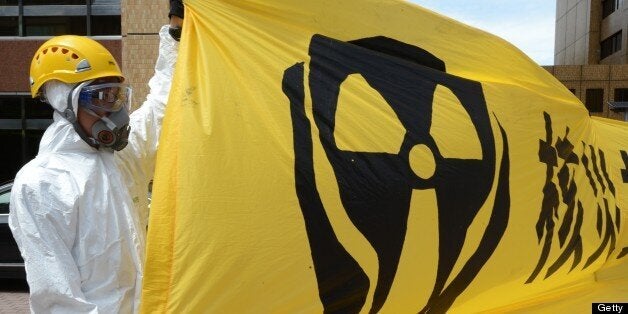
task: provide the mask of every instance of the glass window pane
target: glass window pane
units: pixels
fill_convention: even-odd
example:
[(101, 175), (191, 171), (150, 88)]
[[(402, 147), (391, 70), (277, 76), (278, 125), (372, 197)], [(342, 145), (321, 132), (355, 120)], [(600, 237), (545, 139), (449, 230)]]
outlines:
[(29, 96), (24, 96), (25, 106), (26, 119), (52, 119), (53, 111), (52, 107), (48, 104), (43, 102), (38, 99), (34, 99)]
[(612, 35), (606, 39), (601, 42), (601, 49), (600, 58), (603, 59), (611, 55), (620, 50), (621, 50), (622, 38), (622, 32), (620, 29), (620, 31)]
[(86, 4), (86, 0), (23, 0), (23, 4), (26, 5), (75, 5)]
[(0, 167), (0, 182), (12, 180), (17, 172), (22, 166), (22, 137), (21, 130), (0, 130), (0, 143), (2, 143), (2, 147), (7, 148), (7, 152), (2, 155), (2, 167)]
[(25, 36), (52, 36), (69, 34), (78, 35), (86, 35), (86, 16), (47, 16), (45, 17), (24, 17), (24, 30)]
[(92, 16), (91, 21), (91, 36), (114, 35), (121, 35), (121, 16)]
[(619, 89), (615, 89), (614, 100), (614, 101), (619, 102), (627, 102), (628, 100), (628, 89), (626, 88), (617, 88)]
[(26, 154), (25, 158), (27, 159), (22, 162), (25, 164), (35, 157), (38, 153), (39, 147), (40, 142), (45, 130), (26, 130)]
[(20, 97), (10, 96), (0, 96), (0, 119), (21, 119), (21, 104)]
[(122, 0), (91, 0), (91, 3), (95, 5), (120, 5), (121, 1)]
[(586, 92), (586, 99), (585, 104), (589, 112), (603, 112), (603, 105), (604, 89), (587, 89)]
[(0, 36), (18, 36), (19, 34), (18, 21), (18, 17), (0, 17)]
[(616, 1), (614, 0), (603, 0), (602, 3), (602, 18), (604, 18), (608, 16), (616, 10)]
[(9, 212), (9, 204), (10, 200), (11, 190), (7, 191), (6, 191), (0, 194), (0, 214), (8, 214)]
[(0, 0), (0, 6), (11, 6), (18, 5), (18, 0)]

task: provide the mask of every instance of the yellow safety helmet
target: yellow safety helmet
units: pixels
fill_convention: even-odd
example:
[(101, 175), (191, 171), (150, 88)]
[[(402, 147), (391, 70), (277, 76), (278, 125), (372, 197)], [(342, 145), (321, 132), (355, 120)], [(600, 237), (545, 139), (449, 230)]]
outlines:
[(58, 80), (67, 83), (78, 83), (83, 81), (106, 77), (119, 77), (122, 82), (125, 79), (115, 59), (107, 49), (96, 41), (86, 37), (69, 35), (55, 37), (45, 42), (37, 51), (32, 60), (30, 68), (30, 82), (31, 94), (33, 98), (39, 96), (41, 88), (45, 82), (52, 80)]

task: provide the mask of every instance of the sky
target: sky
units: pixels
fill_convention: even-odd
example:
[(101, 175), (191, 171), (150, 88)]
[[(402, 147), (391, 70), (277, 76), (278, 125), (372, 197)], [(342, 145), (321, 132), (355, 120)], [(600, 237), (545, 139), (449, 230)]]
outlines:
[(411, 0), (409, 1), (464, 23), (494, 34), (506, 40), (515, 45), (540, 65), (553, 65), (555, 26), (556, 1), (548, 0)]

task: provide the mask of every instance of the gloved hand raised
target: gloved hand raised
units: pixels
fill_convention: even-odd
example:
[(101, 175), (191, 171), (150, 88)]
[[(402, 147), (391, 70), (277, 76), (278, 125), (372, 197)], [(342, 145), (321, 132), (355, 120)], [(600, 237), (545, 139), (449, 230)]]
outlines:
[(170, 0), (170, 9), (168, 17), (171, 18), (174, 16), (178, 17), (182, 19), (184, 18), (184, 6), (182, 1), (180, 0)]
[(172, 37), (177, 41), (179, 41), (181, 36), (182, 25), (184, 16), (184, 6), (182, 0), (170, 0), (170, 10), (168, 15), (170, 19), (170, 25), (169, 32)]

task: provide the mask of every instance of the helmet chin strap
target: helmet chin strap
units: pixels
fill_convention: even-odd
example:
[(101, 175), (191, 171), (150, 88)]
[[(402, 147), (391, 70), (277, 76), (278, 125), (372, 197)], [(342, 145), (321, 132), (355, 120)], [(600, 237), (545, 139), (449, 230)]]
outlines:
[(77, 113), (72, 109), (76, 106), (78, 111), (78, 94), (83, 87), (93, 82), (90, 80), (77, 85), (68, 95), (67, 104), (66, 110), (62, 112), (55, 110), (59, 113), (68, 121), (72, 124), (75, 130), (80, 137), (88, 144), (92, 147), (99, 149), (100, 147), (99, 143), (92, 137), (90, 137), (80, 125), (78, 121)]

